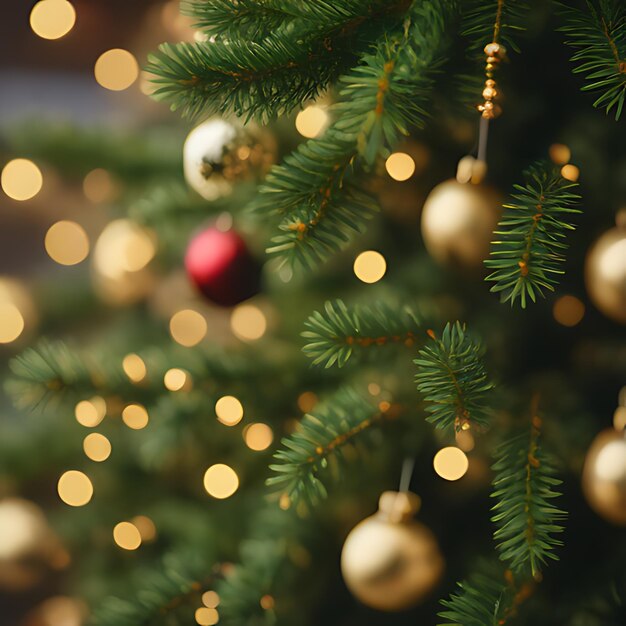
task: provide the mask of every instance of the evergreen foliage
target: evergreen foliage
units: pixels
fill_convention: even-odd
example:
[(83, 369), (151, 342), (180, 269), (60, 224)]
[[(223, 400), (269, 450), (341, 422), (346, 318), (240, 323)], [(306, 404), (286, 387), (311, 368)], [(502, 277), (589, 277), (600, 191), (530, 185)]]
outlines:
[(268, 486), (289, 498), (289, 502), (294, 505), (301, 501), (314, 506), (328, 495), (323, 477), (331, 463), (341, 463), (344, 459), (345, 447), (354, 443), (354, 439), (383, 417), (383, 413), (360, 393), (351, 388), (343, 388), (336, 393), (312, 412), (305, 415), (295, 432), (281, 441), (282, 448), (274, 454), (275, 463), (270, 465), (270, 469), (277, 474), (266, 481)]
[(494, 271), (485, 279), (495, 283), (491, 288), (492, 292), (501, 293), (502, 302), (510, 301), (512, 307), (519, 298), (522, 308), (526, 307), (528, 297), (535, 303), (537, 295), (544, 296), (544, 290), (553, 291), (558, 282), (557, 277), (563, 273), (562, 266), (565, 260), (564, 251), (567, 247), (566, 239), (568, 231), (574, 230), (575, 226), (571, 221), (571, 216), (581, 212), (576, 206), (580, 196), (573, 191), (578, 185), (563, 178), (556, 167), (538, 162), (524, 173), (525, 183), (513, 185), (516, 193), (512, 194), (513, 202), (504, 206), (505, 212), (494, 234), (500, 238), (493, 241), (489, 259), (484, 264)]
[(472, 43), (469, 49), (478, 49), (482, 53), (484, 46), (492, 42), (501, 43), (512, 50), (519, 51), (515, 39), (516, 35), (525, 30), (525, 18), (529, 8), (527, 3), (519, 0), (497, 0), (493, 1), (479, 0), (465, 0), (462, 4), (462, 34), (468, 37)]
[(563, 543), (555, 537), (564, 530), (560, 523), (566, 514), (551, 502), (560, 495), (555, 489), (562, 481), (555, 477), (554, 462), (539, 444), (540, 430), (540, 419), (534, 416), (530, 432), (511, 438), (499, 447), (495, 453), (493, 498), (497, 501), (493, 508), (492, 520), (497, 526), (494, 536), (501, 557), (514, 572), (529, 573), (534, 577), (538, 576), (547, 559), (558, 560), (553, 550)]
[(560, 30), (566, 34), (566, 43), (577, 50), (570, 60), (577, 64), (573, 71), (584, 75), (587, 82), (582, 88), (583, 91), (601, 92), (592, 106), (605, 109), (607, 114), (614, 110), (615, 119), (620, 120), (626, 98), (626, 6), (619, 0), (585, 0), (586, 11), (571, 5), (559, 4), (565, 23)]
[(305, 324), (307, 330), (301, 334), (308, 341), (302, 351), (313, 360), (314, 365), (323, 364), (326, 369), (336, 365), (341, 368), (354, 356), (363, 355), (372, 347), (382, 347), (391, 344), (402, 344), (413, 347), (420, 324), (419, 317), (408, 307), (403, 307), (397, 310), (380, 301), (368, 306), (359, 306), (347, 307), (342, 300), (325, 302), (324, 313), (316, 311), (311, 315)]
[(426, 411), (430, 414), (427, 418), (436, 428), (461, 430), (472, 426), (485, 427), (489, 421), (489, 413), (485, 404), (486, 393), (494, 387), (488, 377), (482, 357), (483, 350), (480, 344), (467, 333), (464, 325), (458, 322), (446, 325), (440, 339), (431, 331), (427, 331), (432, 339), (419, 351), (419, 357), (413, 361), (419, 367), (415, 378), (418, 390), (423, 394), (426, 405)]

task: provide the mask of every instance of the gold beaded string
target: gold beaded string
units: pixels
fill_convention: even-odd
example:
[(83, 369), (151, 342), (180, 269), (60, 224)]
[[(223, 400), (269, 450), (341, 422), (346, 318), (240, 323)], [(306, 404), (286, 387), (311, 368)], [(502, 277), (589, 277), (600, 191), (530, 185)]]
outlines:
[(482, 94), (484, 101), (476, 107), (481, 112), (482, 118), (489, 120), (494, 118), (499, 113), (498, 108), (495, 103), (498, 93), (496, 82), (494, 78), (495, 72), (499, 64), (506, 54), (506, 48), (499, 43), (501, 26), (502, 12), (504, 4), (504, 0), (498, 0), (494, 27), (493, 40), (485, 46), (484, 51), (486, 58), (485, 72), (486, 78), (484, 88)]

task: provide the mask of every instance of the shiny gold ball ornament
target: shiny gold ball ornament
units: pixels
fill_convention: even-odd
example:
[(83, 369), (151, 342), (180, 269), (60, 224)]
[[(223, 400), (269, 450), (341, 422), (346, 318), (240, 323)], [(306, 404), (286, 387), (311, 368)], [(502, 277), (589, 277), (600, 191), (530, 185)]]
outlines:
[(384, 611), (399, 611), (415, 605), (424, 600), (440, 580), (444, 567), (444, 561), (432, 531), (412, 518), (419, 508), (420, 500), (414, 493), (389, 491), (382, 494), (377, 513), (365, 519), (352, 529), (345, 540), (341, 557), (341, 569), (347, 587), (360, 601), (372, 608)]
[(592, 443), (587, 454), (583, 470), (583, 490), (590, 505), (597, 513), (609, 522), (620, 525), (626, 525), (626, 432), (613, 429), (608, 429), (599, 433)]
[(619, 225), (605, 233), (593, 244), (587, 255), (585, 266), (585, 279), (587, 291), (592, 302), (604, 315), (622, 324), (626, 324), (626, 225)]
[(266, 131), (253, 124), (243, 126), (241, 123), (220, 118), (212, 118), (193, 129), (189, 134), (184, 144), (183, 153), (184, 176), (189, 186), (206, 199), (210, 201), (230, 194), (237, 182), (245, 180), (255, 180), (263, 176), (275, 161), (276, 147), (272, 136)]
[(436, 186), (427, 197), (423, 207), (421, 219), (421, 230), (425, 245), (431, 256), (440, 263), (475, 268), (482, 267), (483, 260), (488, 256), (493, 232), (497, 224), (501, 211), (500, 196), (491, 188), (483, 184), (461, 183), (454, 179), (450, 179)]

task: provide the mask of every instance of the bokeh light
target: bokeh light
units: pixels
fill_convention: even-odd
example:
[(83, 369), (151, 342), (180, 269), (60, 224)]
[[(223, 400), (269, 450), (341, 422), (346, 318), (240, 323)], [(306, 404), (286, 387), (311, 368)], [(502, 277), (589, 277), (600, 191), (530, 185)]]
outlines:
[(52, 260), (60, 264), (69, 266), (78, 264), (84, 260), (89, 254), (89, 239), (85, 231), (80, 225), (75, 222), (66, 220), (62, 220), (52, 225), (46, 233), (44, 242), (46, 251)]
[(120, 522), (114, 527), (113, 536), (115, 543), (122, 549), (131, 551), (139, 548), (142, 542), (141, 534), (136, 526), (130, 522)]
[(164, 376), (164, 386), (170, 391), (186, 391), (190, 389), (192, 385), (192, 380), (188, 373), (184, 370), (177, 368), (172, 368), (167, 371)]
[(206, 335), (208, 329), (206, 320), (203, 315), (196, 311), (191, 309), (185, 309), (175, 313), (171, 318), (169, 327), (172, 338), (178, 343), (186, 347), (192, 347), (198, 344)]
[(78, 507), (86, 505), (92, 499), (93, 493), (93, 486), (88, 476), (82, 472), (77, 470), (69, 470), (62, 475), (58, 482), (57, 488), (59, 496), (63, 502), (71, 506)]
[(138, 383), (144, 380), (147, 374), (147, 370), (145, 362), (138, 354), (130, 353), (124, 357), (122, 364), (123, 369), (127, 377), (134, 383)]
[(275, 601), (273, 597), (273, 596), (266, 594), (260, 598), (260, 606), (265, 610), (269, 610), (273, 609), (275, 605)]
[(441, 449), (434, 457), (433, 464), (436, 473), (442, 478), (449, 481), (454, 481), (459, 479), (464, 476), (468, 469), (469, 463), (467, 456), (461, 449), (453, 446), (449, 446)]
[(96, 204), (106, 202), (112, 200), (115, 196), (117, 190), (111, 175), (107, 170), (100, 168), (96, 168), (88, 173), (83, 180), (83, 191), (88, 200)]
[(17, 306), (10, 302), (0, 302), (0, 344), (4, 344), (13, 342), (21, 335), (25, 327), (25, 321), (21, 312)]
[(86, 455), (89, 459), (98, 462), (102, 462), (108, 459), (111, 453), (112, 449), (111, 443), (107, 437), (99, 433), (91, 433), (85, 437), (83, 444), (83, 448)]
[(579, 179), (580, 171), (578, 167), (572, 164), (565, 164), (561, 169), (561, 176), (566, 179), (570, 181), (575, 182)]
[(585, 313), (585, 306), (583, 302), (576, 297), (569, 295), (564, 295), (556, 300), (553, 307), (553, 314), (556, 321), (560, 324), (567, 327), (571, 327), (575, 326), (581, 322)]
[(223, 464), (215, 464), (206, 471), (204, 478), (204, 486), (209, 495), (217, 499), (225, 499), (233, 495), (237, 490), (239, 486), (239, 480), (235, 471), (227, 465)]
[(77, 422), (83, 426), (92, 428), (98, 426), (104, 418), (107, 410), (106, 402), (101, 396), (94, 396), (93, 398), (78, 402), (75, 407), (75, 415)]
[(204, 607), (199, 607), (195, 612), (195, 620), (199, 626), (213, 626), (218, 623), (219, 619), (218, 611), (214, 608)]
[(202, 594), (202, 601), (204, 605), (208, 608), (214, 608), (218, 607), (220, 602), (220, 598), (217, 592), (212, 590), (208, 590)]
[(230, 321), (232, 332), (240, 339), (244, 341), (252, 341), (260, 339), (265, 333), (267, 328), (267, 321), (262, 311), (256, 306), (247, 304), (243, 304), (238, 306), (232, 311)]
[(273, 431), (269, 425), (262, 423), (254, 423), (249, 425), (244, 429), (243, 434), (244, 440), (246, 444), (251, 450), (258, 451), (266, 450), (272, 443), (273, 439)]
[(142, 540), (147, 542), (152, 541), (157, 537), (157, 530), (153, 520), (144, 515), (139, 515), (131, 519), (131, 523), (136, 527), (140, 534)]
[(19, 158), (8, 162), (4, 167), (0, 176), (0, 182), (2, 189), (7, 196), (18, 201), (25, 201), (30, 199), (37, 195), (43, 186), (43, 177), (37, 165), (28, 159)]
[(52, 40), (58, 39), (69, 33), (74, 26), (76, 21), (76, 12), (72, 4), (66, 0), (41, 0), (34, 5), (30, 15), (30, 25), (34, 33), (40, 37), (45, 39)]
[(122, 421), (130, 428), (136, 430), (140, 430), (146, 427), (149, 422), (149, 416), (145, 407), (139, 404), (129, 404), (122, 410)]
[(570, 160), (571, 156), (571, 151), (567, 145), (555, 143), (550, 146), (549, 151), (549, 155), (551, 160), (557, 165), (563, 165), (567, 164)]
[(386, 169), (391, 178), (397, 181), (407, 181), (415, 172), (416, 167), (415, 162), (410, 155), (402, 152), (397, 152), (390, 155), (386, 161), (385, 164)]
[(311, 391), (306, 391), (301, 393), (298, 397), (297, 402), (299, 409), (304, 413), (309, 413), (315, 407), (319, 400), (317, 395)]
[(223, 396), (217, 400), (215, 407), (217, 418), (222, 424), (229, 426), (233, 426), (237, 424), (242, 420), (244, 414), (244, 410), (240, 401), (235, 396)]
[(473, 435), (470, 430), (460, 430), (455, 433), (455, 438), (457, 446), (464, 452), (468, 452), (472, 450), (475, 446), (475, 440)]
[(94, 72), (96, 80), (102, 87), (114, 91), (121, 91), (126, 89), (132, 85), (137, 79), (139, 75), (139, 66), (134, 56), (127, 50), (116, 48), (104, 52), (97, 60), (94, 68)]
[(359, 254), (355, 260), (353, 268), (356, 277), (363, 282), (370, 284), (374, 283), (382, 279), (386, 271), (386, 261), (382, 254), (373, 250), (368, 250)]
[(327, 127), (329, 123), (329, 116), (326, 110), (319, 106), (311, 105), (299, 112), (296, 118), (295, 123), (296, 128), (299, 133), (306, 138), (314, 138), (320, 136)]

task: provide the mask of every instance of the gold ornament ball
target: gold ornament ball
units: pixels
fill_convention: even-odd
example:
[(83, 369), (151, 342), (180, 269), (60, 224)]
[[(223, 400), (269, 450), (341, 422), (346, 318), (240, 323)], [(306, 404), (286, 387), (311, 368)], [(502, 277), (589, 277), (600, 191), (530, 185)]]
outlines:
[(384, 611), (400, 611), (415, 605), (424, 600), (440, 580), (445, 565), (437, 542), (431, 531), (422, 524), (414, 520), (413, 516), (419, 507), (419, 497), (410, 493), (384, 492), (380, 499), (378, 512), (359, 523), (348, 535), (344, 544), (341, 557), (341, 569), (347, 587), (359, 600), (369, 607)]
[(206, 199), (210, 201), (229, 195), (238, 181), (255, 180), (263, 176), (275, 161), (276, 147), (272, 136), (254, 124), (243, 125), (236, 121), (231, 121), (220, 118), (212, 118), (196, 127), (189, 134), (183, 146), (183, 159), (184, 175), (189, 186)]
[(585, 268), (585, 280), (588, 294), (593, 303), (603, 314), (622, 324), (626, 324), (626, 227), (618, 226), (604, 233), (592, 246), (587, 256)]
[(608, 429), (599, 433), (592, 443), (587, 454), (583, 470), (583, 490), (590, 505), (598, 514), (608, 521), (620, 525), (626, 525), (626, 438), (624, 432), (613, 429)]
[(438, 262), (476, 268), (482, 266), (489, 253), (490, 243), (501, 212), (500, 196), (491, 188), (483, 184), (460, 183), (453, 178), (436, 186), (431, 192), (424, 203), (421, 219), (421, 230), (425, 245), (431, 256)]

